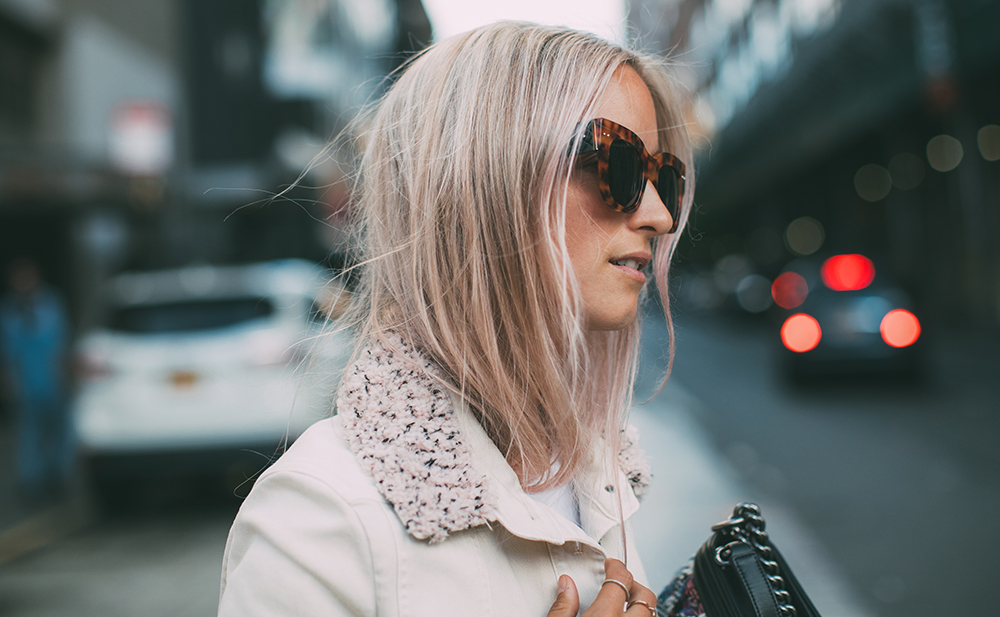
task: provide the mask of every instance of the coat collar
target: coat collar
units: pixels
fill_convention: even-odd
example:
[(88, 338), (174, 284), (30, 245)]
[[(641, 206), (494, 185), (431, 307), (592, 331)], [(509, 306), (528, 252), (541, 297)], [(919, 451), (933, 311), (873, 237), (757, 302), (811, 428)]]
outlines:
[[(362, 350), (338, 392), (337, 412), (350, 448), (412, 537), (434, 543), (442, 541), (451, 533), (497, 521), (518, 535), (531, 535), (520, 521), (537, 518), (533, 500), (525, 499), (513, 471), (462, 403), (443, 386), (440, 368), (418, 349), (395, 336), (388, 349), (376, 343)], [(633, 429), (624, 432), (618, 461), (623, 481), (616, 484), (632, 487), (624, 506), (626, 519), (637, 506), (634, 498), (643, 496), (651, 478), (649, 465), (637, 444)], [(609, 476), (605, 474), (604, 479), (592, 478), (595, 482), (581, 482), (579, 493), (583, 528), (599, 539), (619, 517), (619, 512), (609, 512), (608, 496), (601, 493)], [(588, 491), (586, 487), (593, 483), (602, 488)]]

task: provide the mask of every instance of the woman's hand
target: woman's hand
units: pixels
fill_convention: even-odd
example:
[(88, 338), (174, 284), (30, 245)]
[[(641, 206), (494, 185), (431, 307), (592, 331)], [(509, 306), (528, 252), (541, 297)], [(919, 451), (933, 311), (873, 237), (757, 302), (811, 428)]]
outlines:
[[(656, 596), (651, 590), (634, 581), (633, 577), (620, 560), (609, 559), (605, 561), (606, 580), (592, 605), (583, 613), (582, 617), (655, 617)], [(578, 591), (571, 577), (563, 574), (559, 579), (558, 595), (546, 617), (575, 617), (580, 609)], [(611, 581), (620, 581), (625, 588)]]

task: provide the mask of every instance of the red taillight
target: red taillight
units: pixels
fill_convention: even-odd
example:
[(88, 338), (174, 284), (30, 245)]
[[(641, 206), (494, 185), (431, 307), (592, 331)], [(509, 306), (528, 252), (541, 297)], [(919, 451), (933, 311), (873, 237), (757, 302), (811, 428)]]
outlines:
[(781, 339), (786, 348), (794, 352), (803, 353), (815, 349), (822, 337), (822, 332), (818, 321), (810, 315), (801, 313), (790, 316), (784, 323), (781, 329)]
[(881, 321), (880, 330), (883, 340), (890, 346), (899, 348), (911, 345), (917, 341), (921, 332), (919, 320), (910, 312), (903, 309), (898, 309), (888, 312)]
[(808, 285), (806, 281), (802, 276), (795, 272), (787, 271), (778, 276), (772, 284), (771, 288), (772, 296), (776, 304), (781, 307), (787, 309), (791, 309), (800, 306), (805, 300), (808, 294)]
[(821, 276), (825, 285), (834, 291), (850, 291), (863, 289), (871, 283), (875, 275), (875, 269), (873, 263), (868, 258), (858, 254), (847, 254), (829, 257), (821, 267)]

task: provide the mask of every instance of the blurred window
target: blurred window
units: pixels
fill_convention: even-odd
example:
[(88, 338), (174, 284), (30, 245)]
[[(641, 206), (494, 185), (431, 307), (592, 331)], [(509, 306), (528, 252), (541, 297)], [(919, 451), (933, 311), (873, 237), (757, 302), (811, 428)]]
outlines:
[(110, 327), (115, 330), (134, 333), (162, 333), (185, 332), (224, 328), (267, 317), (275, 312), (274, 306), (268, 298), (256, 297), (242, 298), (211, 299), (132, 306), (117, 309), (112, 316)]
[[(33, 103), (38, 95), (38, 87), (42, 74), (43, 64), (50, 41), (43, 29), (38, 29), (7, 14), (19, 10), (0, 9), (0, 80), (0, 136), (6, 140), (25, 140), (31, 136), (31, 130), (35, 128), (36, 114)], [(7, 4), (24, 5), (24, 2), (0, 2), (0, 6)]]

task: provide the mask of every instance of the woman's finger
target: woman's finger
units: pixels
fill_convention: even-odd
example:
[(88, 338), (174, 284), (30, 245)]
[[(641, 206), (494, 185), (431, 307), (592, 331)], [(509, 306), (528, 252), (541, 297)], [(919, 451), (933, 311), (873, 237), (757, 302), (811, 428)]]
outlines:
[(578, 591), (572, 578), (567, 575), (562, 575), (559, 579), (557, 597), (546, 617), (576, 617), (579, 610), (579, 602)]
[(630, 601), (627, 609), (625, 613), (625, 617), (657, 617), (655, 602), (639, 601)]
[(633, 577), (622, 562), (615, 559), (608, 559), (605, 563), (605, 580), (594, 601), (584, 615), (588, 616), (621, 615), (634, 584)]
[(630, 592), (628, 607), (625, 613), (626, 617), (656, 617), (655, 606), (656, 608), (656, 595), (649, 589), (637, 582), (633, 582)]

